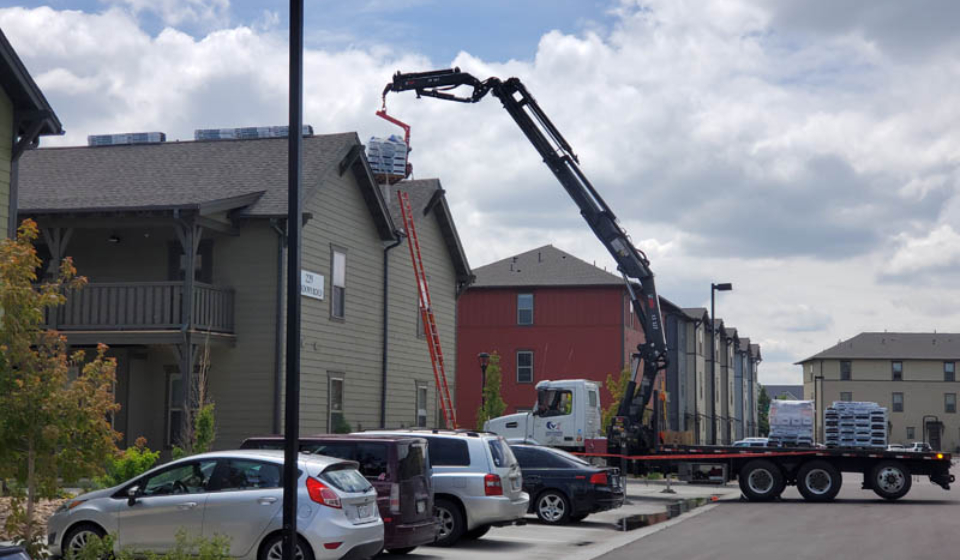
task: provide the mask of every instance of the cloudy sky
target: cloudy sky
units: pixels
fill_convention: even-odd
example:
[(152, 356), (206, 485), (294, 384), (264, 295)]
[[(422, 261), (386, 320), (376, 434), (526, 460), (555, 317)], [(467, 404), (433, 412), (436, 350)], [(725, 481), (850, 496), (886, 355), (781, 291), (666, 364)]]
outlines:
[[(960, 106), (956, 84), (960, 83), (960, 3), (950, 0), (647, 0), (483, 0), (306, 0), (305, 120), (319, 132), (357, 131), (364, 140), (398, 131), (374, 116), (380, 92), (392, 73), (458, 66), (478, 76), (520, 77), (579, 154), (582, 166), (639, 245), (649, 253), (661, 293), (682, 306), (709, 306), (710, 282), (732, 282), (736, 291), (719, 294), (718, 315), (763, 346), (762, 383), (799, 383), (801, 371), (791, 363), (862, 331), (960, 331)], [(48, 97), (69, 132), (43, 145), (84, 144), (86, 134), (160, 130), (171, 139), (190, 139), (194, 128), (285, 124), (287, 89), (286, 2), (258, 0), (0, 0), (0, 25)], [(614, 266), (532, 148), (493, 98), (473, 107), (402, 94), (388, 98), (390, 112), (413, 125), (412, 158), (417, 176), (442, 178), (472, 265), (477, 266), (548, 243), (612, 270)]]

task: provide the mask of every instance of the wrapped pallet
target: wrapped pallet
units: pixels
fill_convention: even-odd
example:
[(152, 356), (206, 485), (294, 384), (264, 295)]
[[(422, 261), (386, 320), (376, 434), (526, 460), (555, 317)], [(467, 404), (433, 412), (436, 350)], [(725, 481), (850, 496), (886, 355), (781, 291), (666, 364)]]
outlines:
[(371, 168), (375, 175), (389, 179), (404, 178), (407, 174), (407, 164), (409, 149), (403, 138), (396, 135), (392, 135), (386, 139), (382, 138), (371, 137), (367, 146), (367, 155)]
[(888, 440), (887, 423), (887, 409), (873, 402), (861, 402), (837, 401), (830, 407), (826, 409), (824, 416), (824, 425), (825, 441), (828, 447), (850, 447), (865, 448), (870, 447), (885, 448)]
[(771, 400), (769, 415), (770, 432), (768, 446), (809, 447), (813, 446), (815, 409), (813, 401), (799, 400), (778, 400)]

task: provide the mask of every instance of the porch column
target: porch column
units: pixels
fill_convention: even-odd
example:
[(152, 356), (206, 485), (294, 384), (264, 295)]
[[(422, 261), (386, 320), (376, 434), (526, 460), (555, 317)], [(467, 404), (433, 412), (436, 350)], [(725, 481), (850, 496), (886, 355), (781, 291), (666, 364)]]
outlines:
[[(51, 254), (51, 259), (44, 273), (56, 278), (59, 273), (59, 270), (73, 232), (73, 228), (63, 228), (56, 227), (52, 228), (42, 228), (41, 232)], [(49, 328), (56, 330), (59, 324), (60, 308), (54, 308), (49, 311)]]
[(184, 412), (182, 434), (189, 433), (191, 428), (190, 423), (195, 403), (194, 378), (194, 366), (197, 353), (197, 346), (193, 341), (193, 331), (194, 290), (196, 270), (196, 257), (201, 236), (201, 230), (193, 218), (178, 220), (175, 228), (181, 244), (185, 260), (184, 265), (183, 289), (181, 301), (181, 331), (184, 339), (179, 348), (181, 380), (183, 391), (183, 408)]

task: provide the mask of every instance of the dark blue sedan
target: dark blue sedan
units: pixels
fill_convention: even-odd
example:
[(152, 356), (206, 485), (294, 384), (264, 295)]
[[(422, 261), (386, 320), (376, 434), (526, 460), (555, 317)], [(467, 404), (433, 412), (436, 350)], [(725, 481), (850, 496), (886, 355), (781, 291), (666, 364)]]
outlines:
[(624, 500), (624, 489), (622, 485), (619, 469), (594, 466), (586, 461), (564, 451), (548, 447), (516, 444), (510, 446), (520, 465), (523, 477), (523, 490), (530, 495), (530, 512), (535, 513), (542, 522), (550, 524), (563, 524), (573, 521), (581, 521), (590, 514), (621, 507)]

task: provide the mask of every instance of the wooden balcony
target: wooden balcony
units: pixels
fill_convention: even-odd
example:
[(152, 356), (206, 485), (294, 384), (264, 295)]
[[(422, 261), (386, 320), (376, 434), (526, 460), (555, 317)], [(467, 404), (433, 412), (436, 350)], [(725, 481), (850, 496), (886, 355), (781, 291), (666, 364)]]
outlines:
[[(183, 302), (185, 287), (183, 282), (139, 282), (135, 283), (90, 283), (80, 290), (69, 293), (65, 305), (47, 312), (46, 322), (49, 327), (62, 331), (71, 339), (70, 333), (76, 331), (114, 332), (127, 331), (179, 331), (183, 329)], [(224, 334), (234, 334), (234, 293), (232, 289), (195, 282), (192, 295), (193, 307), (193, 320), (186, 328), (194, 331)]]

